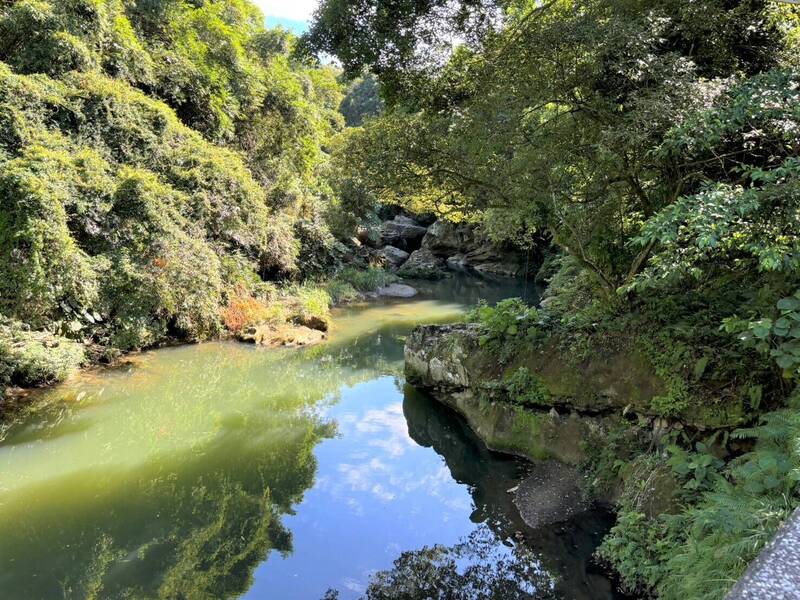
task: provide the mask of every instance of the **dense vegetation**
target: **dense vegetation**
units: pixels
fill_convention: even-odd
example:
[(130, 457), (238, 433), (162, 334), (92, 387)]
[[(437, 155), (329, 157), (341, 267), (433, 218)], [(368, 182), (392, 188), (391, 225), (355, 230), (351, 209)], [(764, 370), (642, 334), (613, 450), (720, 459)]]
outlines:
[[(550, 286), (540, 309), (515, 301), (477, 308), (471, 317), (483, 327), (481, 343), (508, 364), (519, 351), (554, 343), (576, 363), (621, 346), (644, 358), (665, 384), (641, 418), (626, 413), (603, 440), (596, 440), (585, 470), (595, 493), (622, 481), (616, 526), (599, 551), (631, 589), (668, 598), (720, 598), (800, 500), (800, 236), (800, 8), (766, 0), (416, 0), (324, 0), (305, 39), (263, 26), (263, 15), (245, 0), (0, 0), (0, 389), (59, 381), (79, 364), (173, 339), (201, 340), (261, 323), (300, 322), (326, 327), (328, 306), (390, 280), (381, 271), (346, 269), (324, 289), (317, 283), (342, 268), (343, 240), (372, 220), (378, 203), (475, 223), (490, 240), (547, 254), (540, 273)], [(530, 371), (522, 369), (498, 385), (519, 405), (545, 406), (551, 397)], [(660, 473), (675, 484), (668, 510), (651, 514), (643, 505), (645, 473)], [(377, 597), (421, 557), (407, 555), (369, 589)], [(315, 52), (333, 53), (352, 82), (345, 89), (335, 68), (308, 57)], [(451, 561), (436, 554), (422, 561)]]
[[(264, 29), (262, 13), (245, 0), (134, 2), (123, 0), (17, 1), (0, 3), (0, 316), (0, 384), (28, 385), (57, 380), (82, 361), (157, 343), (168, 337), (194, 341), (218, 335), (239, 302), (247, 301), (258, 316), (268, 310), (292, 319), (294, 307), (307, 308), (312, 294), (278, 290), (266, 282), (317, 279), (338, 265), (342, 249), (328, 226), (343, 227), (342, 210), (330, 211), (335, 199), (325, 176), (330, 145), (345, 125), (339, 107), (344, 96), (336, 68), (292, 57), (296, 40), (285, 31)], [(316, 296), (319, 313), (327, 312), (327, 299)]]
[[(627, 587), (669, 598), (721, 598), (788, 513), (800, 503), (796, 386), (800, 372), (800, 84), (797, 7), (761, 0), (683, 2), (678, 0), (426, 1), (411, 3), (325, 0), (304, 44), (337, 55), (353, 77), (366, 68), (379, 78), (387, 109), (348, 136), (340, 153), (347, 157), (338, 179), (347, 183), (342, 199), (357, 208), (367, 198), (478, 222), (491, 237), (524, 245), (543, 235), (553, 241), (553, 255), (544, 267), (551, 286), (539, 312), (512, 303), (475, 311), (486, 330), (482, 340), (507, 358), (514, 349), (554, 339), (577, 361), (623, 345), (646, 357), (665, 384), (665, 394), (654, 398), (649, 411), (663, 435), (655, 449), (635, 419), (605, 441), (589, 471), (629, 482), (618, 504), (619, 522), (600, 551), (621, 573)], [(664, 470), (678, 483), (668, 514), (644, 514), (638, 474)], [(695, 424), (727, 422), (718, 432), (676, 427), (687, 414)], [(510, 386), (522, 394), (532, 386), (523, 372)]]

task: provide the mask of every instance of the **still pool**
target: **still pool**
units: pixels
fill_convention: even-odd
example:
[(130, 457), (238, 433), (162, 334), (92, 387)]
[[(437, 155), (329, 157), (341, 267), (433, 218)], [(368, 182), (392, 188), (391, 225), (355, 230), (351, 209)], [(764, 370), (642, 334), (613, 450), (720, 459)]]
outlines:
[(494, 300), (523, 293), (519, 285), (458, 278), (426, 286), (416, 299), (337, 309), (329, 342), (316, 348), (273, 350), (220, 341), (142, 353), (117, 368), (89, 371), (37, 396), (33, 409), (6, 426), (0, 445), (0, 597), (6, 599), (69, 598), (301, 599), (402, 598), (615, 598), (612, 584), (590, 558), (610, 522), (608, 514), (594, 509), (565, 522), (531, 531), (520, 519), (508, 492), (526, 472), (526, 462), (489, 452), (455, 414), (403, 383), (403, 338), (416, 323), (453, 321), (480, 298)]

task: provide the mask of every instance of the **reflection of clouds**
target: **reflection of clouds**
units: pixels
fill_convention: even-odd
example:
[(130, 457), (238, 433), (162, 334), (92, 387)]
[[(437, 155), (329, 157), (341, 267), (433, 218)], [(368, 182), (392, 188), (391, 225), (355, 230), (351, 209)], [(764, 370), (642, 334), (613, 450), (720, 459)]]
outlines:
[(440, 518), (445, 521), (472, 510), (471, 496), (460, 486), (454, 486), (449, 470), (441, 460), (420, 460), (416, 451), (428, 453), (429, 449), (422, 449), (410, 438), (401, 400), (380, 408), (361, 407), (335, 416), (344, 438), (349, 440), (347, 450), (340, 455), (335, 468), (337, 475), (320, 476), (315, 487), (328, 493), (333, 499), (346, 505), (357, 516), (399, 500), (415, 500), (403, 506), (403, 512), (412, 515), (419, 511), (419, 503), (414, 497), (424, 496), (435, 499), (441, 508)]
[(381, 449), (392, 457), (398, 457), (405, 453), (408, 448), (412, 448), (417, 445), (408, 434), (408, 429), (401, 402), (397, 402), (382, 409), (372, 409), (367, 411), (362, 418), (355, 425), (356, 431), (360, 434), (383, 434), (383, 437), (371, 436), (368, 444)]

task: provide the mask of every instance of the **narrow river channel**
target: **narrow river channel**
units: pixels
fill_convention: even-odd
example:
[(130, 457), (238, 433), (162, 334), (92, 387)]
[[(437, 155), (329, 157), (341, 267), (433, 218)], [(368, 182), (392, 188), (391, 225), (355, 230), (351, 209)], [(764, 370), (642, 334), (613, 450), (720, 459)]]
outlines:
[[(607, 514), (596, 508), (566, 522), (531, 530), (522, 522), (508, 492), (526, 472), (525, 462), (489, 452), (457, 416), (403, 382), (403, 338), (416, 323), (453, 321), (480, 298), (491, 300), (523, 294), (521, 285), (457, 278), (425, 285), (419, 298), (337, 309), (329, 342), (316, 348), (275, 350), (219, 341), (142, 353), (119, 368), (89, 371), (35, 398), (36, 409), (7, 428), (0, 442), (0, 597), (5, 599), (70, 598), (208, 598), (301, 599), (404, 598), (401, 588), (413, 582), (453, 591), (439, 598), (616, 598), (612, 585), (590, 557), (611, 522)], [(480, 595), (493, 589), (501, 595)]]

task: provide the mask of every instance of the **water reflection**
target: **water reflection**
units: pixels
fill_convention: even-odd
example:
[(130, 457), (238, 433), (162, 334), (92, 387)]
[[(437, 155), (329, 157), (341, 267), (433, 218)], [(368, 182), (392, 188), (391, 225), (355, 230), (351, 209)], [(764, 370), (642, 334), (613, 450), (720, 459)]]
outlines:
[[(586, 599), (617, 598), (617, 592), (592, 558), (593, 552), (612, 523), (611, 515), (596, 508), (567, 521), (532, 530), (523, 522), (508, 490), (516, 486), (529, 467), (524, 461), (490, 452), (465, 423), (447, 408), (411, 387), (406, 385), (404, 407), (410, 434), (420, 446), (430, 446), (445, 459), (451, 478), (468, 486), (475, 507), (470, 517), (473, 522), (484, 524), (494, 537), (496, 545), (513, 547), (514, 560), (534, 561), (547, 576), (548, 586), (538, 585), (535, 592), (527, 592), (519, 597)], [(459, 554), (464, 552), (461, 543), (447, 550)], [(513, 572), (530, 573), (513, 566)], [(485, 544), (485, 535), (481, 534), (481, 544)], [(509, 577), (511, 572), (495, 576)], [(491, 597), (478, 594), (476, 598)]]
[[(328, 587), (339, 589), (341, 599), (384, 593), (387, 583), (424, 562), (435, 566), (442, 586), (458, 581), (466, 564), (481, 582), (514, 572), (526, 593), (580, 589), (589, 579), (587, 557), (605, 523), (569, 524), (565, 530), (525, 532), (507, 493), (525, 465), (487, 452), (463, 424), (437, 404), (402, 387), (402, 339), (417, 322), (454, 320), (481, 296), (493, 299), (521, 293), (521, 286), (504, 287), (455, 278), (426, 290), (420, 299), (339, 310), (329, 344), (312, 349), (277, 351), (221, 342), (145, 353), (123, 368), (86, 373), (38, 398), (38, 411), (11, 424), (0, 443), (0, 585), (3, 598), (219, 598), (243, 595), (255, 598), (320, 598)], [(492, 562), (468, 555), (483, 542)], [(505, 568), (492, 573), (489, 563)]]
[[(550, 575), (542, 569), (535, 555), (522, 545), (516, 544), (510, 548), (497, 543), (497, 538), (487, 526), (476, 528), (465, 540), (451, 546), (436, 545), (419, 550), (403, 552), (394, 562), (392, 569), (379, 572), (374, 575), (364, 596), (366, 600), (414, 600), (430, 598), (438, 598), (450, 600), (504, 600), (508, 599), (529, 600), (547, 600), (561, 598), (554, 590), (554, 583)], [(332, 590), (327, 593), (327, 599), (338, 598), (337, 592)]]

